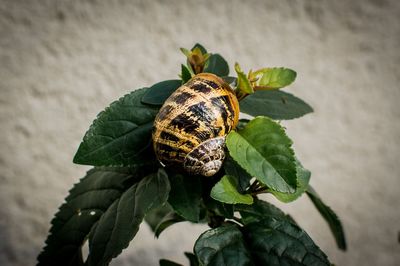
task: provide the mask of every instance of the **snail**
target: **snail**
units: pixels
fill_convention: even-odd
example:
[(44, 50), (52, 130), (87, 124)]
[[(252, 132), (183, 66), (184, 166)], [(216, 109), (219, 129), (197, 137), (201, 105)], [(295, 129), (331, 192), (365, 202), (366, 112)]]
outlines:
[(225, 136), (238, 125), (239, 113), (239, 104), (234, 92), (228, 84), (221, 78), (211, 73), (201, 73), (196, 75), (176, 90), (165, 102), (161, 108), (155, 119), (152, 137), (154, 150), (159, 161), (165, 166), (169, 166), (184, 170), (190, 174), (207, 176), (211, 176), (218, 172), (222, 165), (225, 155)]

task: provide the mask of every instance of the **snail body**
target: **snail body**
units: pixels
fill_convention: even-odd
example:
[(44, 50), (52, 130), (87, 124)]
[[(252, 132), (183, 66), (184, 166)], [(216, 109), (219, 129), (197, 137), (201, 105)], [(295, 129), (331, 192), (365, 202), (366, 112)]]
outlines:
[(221, 168), (225, 155), (225, 136), (237, 126), (239, 115), (239, 104), (234, 92), (222, 79), (211, 73), (200, 73), (195, 76), (186, 83), (180, 87), (169, 97), (161, 108), (155, 119), (152, 138), (154, 150), (159, 161), (166, 166), (172, 166), (183, 169), (190, 174), (197, 174), (205, 176), (212, 176)]

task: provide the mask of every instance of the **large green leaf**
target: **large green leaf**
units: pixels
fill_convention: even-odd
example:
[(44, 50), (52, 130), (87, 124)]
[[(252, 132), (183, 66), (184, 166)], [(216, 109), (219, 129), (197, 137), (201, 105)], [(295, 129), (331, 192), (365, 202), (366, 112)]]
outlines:
[(237, 180), (237, 188), (240, 193), (245, 193), (250, 184), (250, 180), (252, 179), (252, 176), (245, 170), (229, 156), (224, 160), (224, 164), (223, 166), (226, 174), (235, 177)]
[(188, 259), (190, 263), (190, 266), (199, 266), (199, 263), (197, 257), (192, 253), (188, 252), (184, 252), (185, 255)]
[[(193, 253), (185, 252), (185, 256), (189, 259), (190, 266), (199, 266), (199, 264), (197, 258)], [(159, 260), (160, 266), (182, 266), (182, 265), (172, 261), (164, 259)]]
[(248, 96), (241, 101), (240, 102), (240, 111), (247, 114), (254, 116), (267, 116), (273, 119), (279, 120), (283, 120), (294, 119), (302, 116), (309, 113), (313, 112), (313, 109), (306, 103), (300, 99), (290, 94), (282, 91), (276, 90), (274, 91), (258, 91), (253, 94)]
[(172, 211), (164, 216), (163, 218), (157, 226), (155, 230), (154, 231), (156, 237), (158, 238), (163, 231), (169, 227), (177, 223), (185, 221), (186, 220), (174, 212)]
[[(202, 185), (202, 203), (203, 210), (202, 208), (201, 214), (202, 222), (208, 222), (208, 224), (212, 229), (219, 225), (218, 220), (225, 220), (225, 218), (232, 219), (234, 214), (233, 209), (234, 205), (221, 202), (214, 199), (210, 196), (211, 190), (218, 180), (222, 178), (224, 174), (223, 171), (219, 171), (218, 173), (211, 178), (206, 178), (201, 179)], [(213, 220), (213, 216), (218, 216), (216, 220)], [(210, 224), (210, 217), (213, 221), (212, 220)], [(215, 224), (214, 221), (218, 221)]]
[(239, 121), (236, 127), (237, 132), (238, 131), (243, 129), (251, 120), (247, 119), (239, 119)]
[(198, 222), (200, 218), (200, 205), (202, 192), (201, 187), (201, 183), (199, 177), (195, 176), (184, 176), (180, 174), (174, 174), (170, 173), (169, 177), (171, 185), (171, 192), (168, 201), (169, 203), (177, 213), (186, 219), (193, 222)]
[(234, 176), (224, 175), (221, 180), (215, 184), (211, 191), (211, 197), (219, 201), (230, 204), (240, 204), (238, 203), (247, 204), (252, 204), (253, 202), (253, 198), (251, 195), (247, 194), (242, 194), (237, 191), (236, 187), (238, 186), (237, 181)]
[(237, 84), (237, 79), (236, 77), (228, 76), (223, 76), (221, 77), (231, 88), (235, 88)]
[(249, 253), (244, 244), (242, 234), (236, 225), (226, 225), (228, 226), (223, 226), (213, 229), (207, 231), (200, 236), (196, 242), (194, 248), (195, 253), (200, 262), (200, 265), (217, 266), (229, 266), (233, 265), (237, 266), (246, 265), (253, 265)]
[(131, 240), (136, 234), (139, 229), (139, 226), (147, 212), (164, 204), (167, 200), (170, 189), (169, 180), (164, 170), (160, 169), (157, 173), (149, 175), (134, 185), (122, 194), (121, 198), (116, 199), (99, 220), (95, 228), (92, 229), (89, 236), (89, 248), (88, 265), (108, 265), (111, 259), (119, 255), (124, 248), (126, 248)]
[(38, 258), (38, 265), (74, 265), (74, 260), (80, 253), (81, 247), (90, 231), (95, 224), (99, 219), (122, 194), (131, 184), (137, 182), (139, 177), (134, 172), (124, 171), (114, 171), (111, 169), (95, 169), (88, 171), (86, 176), (70, 190), (70, 193), (51, 222), (52, 226), (48, 237), (46, 241), (46, 246)]
[(296, 225), (287, 221), (269, 217), (267, 217), (262, 220), (244, 226), (243, 230), (246, 242), (256, 265), (314, 265), (330, 265), (326, 255), (319, 249), (308, 235), (300, 228)]
[(269, 217), (275, 218), (281, 220), (286, 220), (290, 222), (295, 223), (291, 217), (287, 215), (278, 208), (268, 202), (256, 199), (252, 205), (244, 205), (240, 204), (235, 206), (235, 211), (240, 211), (241, 219), (244, 224), (249, 224), (254, 222), (261, 221)]
[(289, 85), (295, 80), (296, 76), (297, 75), (295, 71), (285, 68), (282, 67), (278, 68), (265, 68), (257, 71), (261, 76), (260, 80), (257, 83), (258, 86), (262, 86), (257, 89), (278, 89)]
[(212, 54), (208, 59), (207, 61), (203, 72), (212, 73), (218, 76), (228, 76), (229, 74), (229, 67), (225, 59), (219, 54)]
[(162, 259), (159, 261), (159, 265), (162, 266), (183, 266), (183, 265), (166, 259)]
[(157, 238), (158, 238), (161, 233), (167, 228), (172, 225), (186, 220), (174, 212), (171, 206), (167, 203), (157, 208), (150, 210), (146, 215), (144, 219), (146, 222), (150, 227), (154, 233)]
[(218, 216), (222, 216), (221, 217), (230, 219), (233, 218), (234, 214), (234, 205), (225, 203), (215, 200), (208, 195), (205, 198), (203, 195), (203, 200), (205, 205), (207, 208), (207, 210), (212, 212)]
[(167, 80), (155, 84), (146, 90), (146, 91), (141, 101), (145, 104), (155, 105), (159, 106), (163, 104), (168, 97), (178, 88), (182, 85), (182, 81), (180, 80)]
[(271, 191), (272, 194), (279, 200), (286, 203), (291, 202), (297, 199), (298, 198), (307, 190), (311, 174), (311, 172), (303, 167), (296, 159), (297, 186), (295, 193), (288, 194), (275, 191)]
[(232, 158), (249, 173), (262, 183), (266, 185), (273, 190), (286, 193), (294, 193), (297, 184), (295, 158), (294, 153), (291, 147), (292, 142), (287, 136), (281, 126), (270, 119), (266, 117), (257, 117), (251, 121), (241, 130), (237, 132), (232, 131), (228, 134), (226, 144)]
[(347, 246), (346, 243), (345, 234), (340, 220), (333, 210), (328, 206), (324, 203), (315, 191), (311, 186), (308, 186), (307, 193), (307, 194), (315, 206), (321, 214), (328, 224), (333, 235), (336, 241), (338, 247), (342, 250), (346, 250)]
[(150, 227), (154, 233), (157, 227), (164, 218), (167, 215), (171, 212), (173, 212), (173, 210), (171, 206), (167, 203), (157, 208), (155, 208), (148, 212), (145, 217), (145, 221)]
[(127, 166), (141, 162), (145, 162), (152, 158), (151, 141), (151, 132), (154, 119), (158, 111), (158, 108), (148, 106), (141, 103), (142, 97), (146, 91), (145, 89), (140, 89), (124, 96), (100, 113), (94, 121), (85, 135), (74, 158), (74, 163), (98, 166)]

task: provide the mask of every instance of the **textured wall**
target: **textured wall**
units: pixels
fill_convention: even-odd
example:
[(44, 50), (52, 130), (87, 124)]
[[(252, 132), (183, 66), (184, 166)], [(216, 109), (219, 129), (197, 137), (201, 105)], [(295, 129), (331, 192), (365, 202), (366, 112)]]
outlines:
[[(345, 253), (338, 251), (327, 226), (305, 197), (293, 204), (284, 205), (337, 265), (400, 265), (400, 249), (396, 236), (400, 230), (400, 177), (399, 152), (400, 130), (399, 88), (400, 76), (400, 5), (398, 1), (210, 1), (201, 4), (196, 1), (8, 1), (0, 0), (0, 265), (33, 265), (48, 232), (50, 220), (70, 188), (89, 168), (72, 164), (71, 160), (84, 133), (98, 112), (112, 101), (133, 89), (178, 76), (179, 64), (185, 60), (177, 48), (190, 46), (199, 41), (212, 51), (221, 52), (231, 64), (237, 59), (245, 69), (267, 66), (287, 66), (298, 71), (298, 80), (288, 89), (312, 104), (316, 112), (298, 120), (285, 122), (289, 135), (294, 139), (296, 151), (304, 165), (313, 172), (312, 184), (341, 217), (347, 233), (349, 250)], [(186, 263), (181, 251), (191, 250), (193, 242), (205, 227), (186, 225), (171, 228), (156, 242), (147, 226), (142, 226), (137, 238), (113, 265), (156, 265), (160, 256)]]

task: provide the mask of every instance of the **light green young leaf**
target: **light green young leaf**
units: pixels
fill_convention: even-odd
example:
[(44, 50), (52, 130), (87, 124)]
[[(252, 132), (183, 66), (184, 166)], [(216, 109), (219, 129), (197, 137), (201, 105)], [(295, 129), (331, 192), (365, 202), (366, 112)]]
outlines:
[(267, 68), (257, 71), (257, 73), (262, 74), (261, 78), (257, 83), (257, 90), (261, 90), (264, 89), (268, 90), (275, 89), (279, 89), (289, 85), (295, 80), (296, 76), (296, 72), (290, 69), (279, 67), (281, 68)]
[(253, 88), (247, 76), (241, 69), (238, 63), (235, 63), (235, 70), (238, 76), (237, 79), (237, 88), (242, 92), (247, 93), (245, 94), (250, 94), (254, 93)]
[(232, 176), (226, 175), (222, 177), (222, 178), (219, 182), (215, 184), (211, 191), (211, 197), (219, 201), (230, 204), (236, 204), (240, 203), (245, 204), (252, 204), (253, 202), (253, 198), (251, 195), (247, 194), (241, 194), (237, 191), (236, 186), (237, 188), (237, 180)]
[(292, 142), (287, 136), (281, 126), (267, 117), (257, 117), (251, 121), (241, 130), (237, 132), (232, 131), (228, 134), (226, 142), (231, 157), (243, 168), (250, 174), (255, 177), (262, 183), (271, 189), (279, 192), (288, 193), (294, 193), (297, 185), (296, 169), (294, 153), (291, 147)]
[[(191, 51), (187, 50), (189, 49), (184, 48), (180, 48), (180, 51), (187, 57), (189, 57), (191, 55)], [(192, 50), (196, 48), (194, 46)]]
[(334, 237), (336, 241), (338, 248), (342, 250), (346, 250), (347, 248), (346, 240), (344, 230), (340, 220), (334, 211), (328, 206), (324, 203), (315, 191), (311, 186), (308, 186), (307, 194), (317, 209), (326, 221), (327, 222)]

